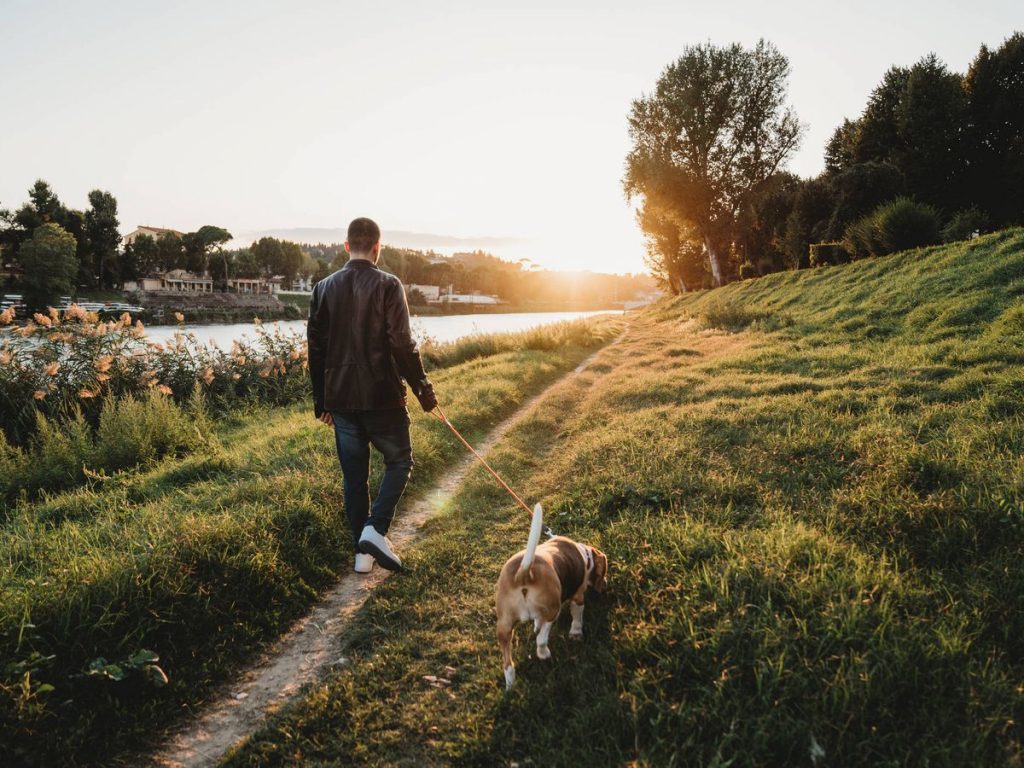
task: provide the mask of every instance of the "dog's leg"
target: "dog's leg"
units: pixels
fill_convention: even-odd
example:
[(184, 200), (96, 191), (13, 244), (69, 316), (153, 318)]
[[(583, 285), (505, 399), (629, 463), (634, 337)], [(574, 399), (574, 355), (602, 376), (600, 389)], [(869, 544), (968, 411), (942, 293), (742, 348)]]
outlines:
[(582, 621), (584, 606), (583, 602), (577, 603), (574, 601), (570, 603), (570, 609), (572, 620), (569, 635), (570, 639), (578, 639), (582, 638), (583, 628)]
[(537, 655), (539, 659), (548, 659), (552, 656), (548, 646), (548, 639), (552, 628), (555, 622), (553, 620), (543, 622), (537, 636)]
[(512, 659), (511, 650), (511, 643), (513, 628), (512, 622), (506, 620), (504, 616), (499, 616), (497, 627), (497, 640), (502, 654), (506, 691), (511, 689), (515, 681), (515, 670)]

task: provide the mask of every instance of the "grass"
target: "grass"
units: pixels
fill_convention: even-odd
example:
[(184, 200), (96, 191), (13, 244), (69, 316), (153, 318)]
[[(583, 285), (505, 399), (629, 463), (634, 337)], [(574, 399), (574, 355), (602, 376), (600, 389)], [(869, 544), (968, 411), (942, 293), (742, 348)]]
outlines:
[[(494, 637), (493, 586), (502, 562), (525, 543), (529, 522), (483, 472), (475, 472), (414, 549), (403, 554), (409, 571), (382, 584), (356, 618), (343, 651), (350, 661), (274, 719), (225, 761), (228, 766), (323, 765), (1020, 765), (1024, 760), (1024, 573), (1020, 566), (1024, 543), (1024, 232), (1016, 229), (974, 241), (829, 268), (779, 275), (658, 303), (584, 374), (555, 388), (491, 455), (493, 465), (531, 501), (542, 500), (553, 530), (603, 548), (611, 562), (608, 593), (588, 596), (582, 644), (568, 642), (566, 618), (552, 634), (552, 661), (534, 659), (528, 626), (518, 631), (518, 686), (506, 696)], [(439, 689), (425, 675), (452, 680)]]
[[(182, 713), (200, 705), (215, 685), (307, 610), (319, 592), (351, 565), (350, 542), (341, 502), (341, 479), (328, 430), (313, 420), (307, 403), (285, 408), (258, 408), (236, 412), (214, 424), (210, 441), (187, 456), (171, 456), (147, 468), (96, 477), (81, 489), (18, 502), (0, 533), (0, 747), (7, 764), (108, 764), (150, 740)], [(432, 379), (450, 417), (476, 440), (530, 396), (545, 387), (615, 333), (620, 323), (604, 320), (588, 346), (509, 350), (433, 372)], [(414, 472), (409, 494), (421, 493), (462, 451), (438, 422), (418, 412), (413, 415)], [(150, 668), (156, 664), (170, 677), (166, 686)], [(153, 650), (158, 661), (139, 653)]]

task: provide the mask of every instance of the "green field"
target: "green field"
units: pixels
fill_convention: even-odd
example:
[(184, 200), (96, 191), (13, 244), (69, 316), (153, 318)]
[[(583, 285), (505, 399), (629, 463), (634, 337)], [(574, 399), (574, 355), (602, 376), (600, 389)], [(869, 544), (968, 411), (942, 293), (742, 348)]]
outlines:
[[(23, 497), (0, 511), (0, 765), (107, 765), (146, 745), (209, 697), (211, 690), (306, 611), (322, 590), (351, 568), (351, 546), (341, 498), (341, 477), (330, 431), (313, 418), (309, 403), (239, 411), (213, 425), (212, 434), (185, 456), (169, 457), (147, 468), (93, 477), (83, 488), (36, 498)], [(619, 332), (621, 321), (604, 318), (430, 348), (431, 376), (451, 417), (475, 440)], [(443, 426), (413, 405), (414, 472), (408, 495), (424, 493), (441, 471), (464, 454)], [(155, 687), (137, 653), (146, 650), (156, 653), (170, 684)]]
[[(584, 375), (557, 385), (492, 455), (495, 464), (529, 501), (542, 500), (553, 529), (601, 547), (612, 561), (607, 594), (588, 597), (582, 643), (569, 643), (565, 618), (552, 635), (552, 660), (533, 659), (530, 627), (520, 627), (515, 652), (520, 680), (506, 696), (494, 637), (493, 586), (502, 562), (526, 541), (528, 521), (484, 473), (476, 472), (406, 558), (408, 572), (385, 582), (356, 618), (344, 652), (351, 661), (251, 738), (228, 762), (231, 766), (312, 765), (1021, 765), (1024, 712), (1024, 231), (1014, 230), (962, 243), (829, 268), (781, 274), (658, 303), (635, 322), (622, 343), (604, 351)], [(431, 686), (426, 674), (451, 679), (448, 687)]]

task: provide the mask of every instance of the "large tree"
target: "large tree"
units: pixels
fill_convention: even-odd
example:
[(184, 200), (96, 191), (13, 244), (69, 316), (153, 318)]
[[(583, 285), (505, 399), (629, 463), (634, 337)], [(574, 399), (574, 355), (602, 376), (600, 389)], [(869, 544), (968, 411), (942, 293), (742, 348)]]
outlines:
[(715, 286), (727, 280), (727, 257), (733, 241), (737, 216), (754, 189), (777, 171), (799, 144), (801, 128), (794, 112), (785, 104), (789, 62), (773, 45), (763, 40), (750, 50), (736, 43), (722, 48), (709, 43), (686, 48), (682, 56), (663, 71), (652, 94), (633, 101), (628, 126), (633, 147), (627, 158), (624, 186), (628, 198), (640, 195), (680, 226), (696, 230), (706, 250)]
[(117, 201), (111, 193), (99, 190), (94, 190), (87, 194), (90, 206), (84, 215), (84, 234), (86, 249), (97, 282), (101, 287), (112, 288), (121, 281), (120, 270), (117, 263), (118, 247), (121, 238), (118, 230)]
[(979, 205), (991, 215), (994, 223), (1001, 225), (1024, 222), (1024, 34), (1018, 32), (1011, 36), (995, 51), (982, 47), (963, 80), (968, 102), (968, 150), (970, 159), (969, 184), (971, 202)]
[(33, 308), (41, 308), (63, 294), (70, 295), (73, 291), (78, 270), (75, 238), (58, 224), (50, 222), (36, 228), (31, 238), (23, 243), (19, 251), (19, 261), (23, 271), (22, 284), (26, 302)]

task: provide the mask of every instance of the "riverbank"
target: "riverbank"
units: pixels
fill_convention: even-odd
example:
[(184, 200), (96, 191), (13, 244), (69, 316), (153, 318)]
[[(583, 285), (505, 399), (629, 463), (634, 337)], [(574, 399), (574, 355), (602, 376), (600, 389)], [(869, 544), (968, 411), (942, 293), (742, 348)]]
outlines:
[[(212, 437), (188, 456), (171, 456), (148, 468), (99, 477), (77, 490), (13, 504), (0, 531), (0, 558), (13, 565), (0, 575), (0, 641), (5, 665), (0, 683), (0, 751), (15, 764), (108, 764), (119, 754), (145, 743), (183, 711), (198, 706), (233, 670), (250, 659), (313, 603), (319, 592), (352, 566), (341, 498), (341, 483), (329, 431), (311, 418), (308, 403), (285, 408), (241, 411), (214, 423)], [(622, 321), (603, 318), (578, 326), (580, 332), (542, 338), (542, 331), (523, 335), (519, 346), (504, 341), (492, 355), (451, 345), (449, 354), (434, 361), (433, 381), (449, 415), (472, 441), (617, 333)], [(410, 499), (423, 492), (440, 472), (464, 454), (441, 424), (413, 409), (413, 436), (417, 462), (409, 492)], [(170, 679), (161, 686), (155, 665)]]
[(520, 626), (514, 651), (519, 681), (506, 696), (493, 623), (493, 585), (503, 561), (526, 542), (529, 521), (483, 471), (473, 475), (406, 558), (408, 573), (383, 583), (365, 606), (339, 652), (348, 661), (252, 737), (226, 764), (580, 765), (1018, 765), (1023, 757), (1024, 589), (1019, 563), (1024, 546), (1024, 313), (1019, 296), (1024, 279), (1024, 232), (1017, 230), (973, 241), (833, 267), (771, 276), (657, 304), (635, 321), (628, 336), (576, 379), (552, 390), (489, 457), (496, 469), (531, 501), (542, 501), (552, 529), (603, 549), (610, 558), (609, 591), (587, 597), (582, 642), (568, 641), (566, 618), (551, 633), (551, 661), (534, 657), (531, 627)]

